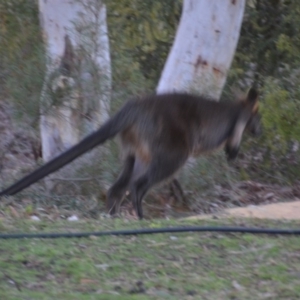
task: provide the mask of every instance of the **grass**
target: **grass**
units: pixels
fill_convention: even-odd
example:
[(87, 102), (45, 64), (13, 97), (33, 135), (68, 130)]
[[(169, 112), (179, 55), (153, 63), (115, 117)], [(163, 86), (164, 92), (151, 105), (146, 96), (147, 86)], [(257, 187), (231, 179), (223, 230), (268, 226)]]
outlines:
[[(300, 299), (300, 237), (268, 236), (231, 234), (225, 235), (214, 233), (185, 233), (183, 234), (163, 234), (139, 236), (111, 237), (106, 236), (100, 238), (92, 237), (85, 239), (56, 239), (48, 240), (36, 239), (14, 240), (2, 240), (0, 244), (0, 299), (150, 299)], [(132, 228), (189, 225), (196, 223), (189, 221), (145, 221), (141, 222), (104, 219), (96, 221), (84, 220), (78, 222), (58, 221), (54, 222), (46, 221), (37, 222), (26, 220), (0, 219), (0, 232), (59, 232), (66, 231), (73, 232)], [(235, 221), (212, 221), (196, 221), (197, 225), (219, 225), (226, 223), (233, 226)], [(246, 226), (271, 226), (276, 223), (268, 222), (247, 221)], [(295, 223), (277, 223), (275, 227), (297, 227)]]

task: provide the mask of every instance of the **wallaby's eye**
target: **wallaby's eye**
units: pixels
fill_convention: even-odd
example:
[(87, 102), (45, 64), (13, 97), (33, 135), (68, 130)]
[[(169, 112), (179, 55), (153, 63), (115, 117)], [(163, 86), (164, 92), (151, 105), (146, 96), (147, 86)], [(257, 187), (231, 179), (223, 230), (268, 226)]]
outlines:
[(261, 123), (261, 117), (258, 113), (254, 115), (253, 115), (248, 122), (247, 126), (247, 130), (252, 134), (255, 136), (259, 136), (262, 132)]

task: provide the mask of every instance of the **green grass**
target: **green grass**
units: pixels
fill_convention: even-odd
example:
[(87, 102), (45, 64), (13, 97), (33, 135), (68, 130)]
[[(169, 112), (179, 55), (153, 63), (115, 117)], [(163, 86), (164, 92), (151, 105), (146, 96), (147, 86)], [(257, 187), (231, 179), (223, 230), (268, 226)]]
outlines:
[[(118, 237), (110, 236), (81, 239), (50, 239), (0, 240), (0, 299), (137, 299), (300, 299), (300, 238), (293, 236), (279, 236), (206, 233), (181, 233)], [(195, 222), (178, 220), (164, 221), (123, 221), (119, 219), (86, 220), (77, 222), (59, 221), (52, 222), (46, 221), (36, 222), (25, 220), (0, 219), (0, 232), (71, 232), (166, 226), (195, 225), (235, 225), (236, 221), (225, 220), (221, 221), (199, 221)], [(299, 223), (243, 221), (243, 225), (254, 226), (299, 227)]]

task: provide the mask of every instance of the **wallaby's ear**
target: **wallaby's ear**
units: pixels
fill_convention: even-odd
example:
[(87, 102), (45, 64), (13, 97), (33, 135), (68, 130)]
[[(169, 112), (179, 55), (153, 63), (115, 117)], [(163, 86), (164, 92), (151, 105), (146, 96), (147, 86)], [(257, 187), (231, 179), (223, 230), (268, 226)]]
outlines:
[(254, 103), (257, 101), (258, 101), (258, 96), (259, 96), (258, 92), (255, 88), (251, 87), (247, 94), (247, 99), (246, 97), (247, 102)]
[(246, 103), (250, 104), (253, 108), (252, 110), (254, 113), (257, 112), (258, 108), (258, 100), (259, 94), (257, 90), (255, 88), (251, 87), (247, 94), (246, 101)]

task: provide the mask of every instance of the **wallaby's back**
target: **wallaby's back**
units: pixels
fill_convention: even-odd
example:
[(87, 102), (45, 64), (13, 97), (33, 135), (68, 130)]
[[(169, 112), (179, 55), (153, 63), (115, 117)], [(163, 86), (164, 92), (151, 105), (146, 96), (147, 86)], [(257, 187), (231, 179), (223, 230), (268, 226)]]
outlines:
[(126, 155), (131, 152), (138, 152), (140, 156), (146, 160), (150, 160), (152, 153), (157, 152), (159, 148), (164, 147), (164, 151), (175, 151), (175, 149), (184, 147), (189, 155), (196, 155), (213, 150), (217, 147), (226, 139), (234, 124), (242, 107), (241, 103), (228, 103), (218, 102), (200, 97), (187, 94), (164, 94), (162, 95), (151, 96), (136, 102), (136, 110), (138, 114), (133, 123), (129, 126), (121, 131), (122, 149)]

